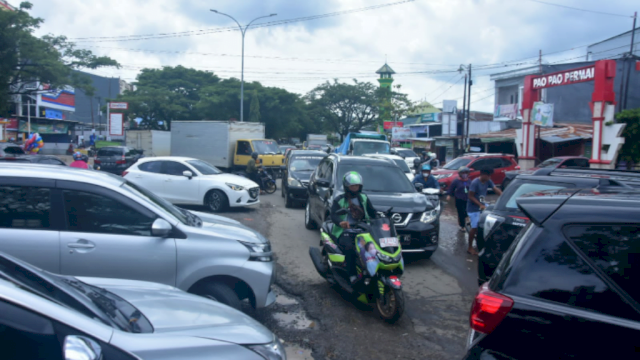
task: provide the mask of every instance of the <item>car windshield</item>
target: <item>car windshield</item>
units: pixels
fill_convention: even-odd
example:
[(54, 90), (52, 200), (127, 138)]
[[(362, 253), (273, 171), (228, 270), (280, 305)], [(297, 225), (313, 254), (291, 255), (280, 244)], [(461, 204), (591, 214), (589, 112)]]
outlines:
[(307, 172), (314, 171), (317, 167), (320, 162), (324, 157), (296, 157), (291, 160), (289, 167), (290, 171), (303, 172)]
[(118, 156), (122, 156), (124, 154), (124, 150), (121, 148), (102, 148), (98, 150), (97, 156), (100, 157)]
[(400, 168), (403, 172), (407, 173), (411, 173), (411, 170), (403, 159), (397, 159), (393, 161), (400, 167)]
[(402, 150), (397, 150), (397, 153), (401, 156), (410, 158), (415, 157), (419, 157), (415, 152), (409, 149), (404, 149)]
[(518, 208), (516, 200), (521, 196), (530, 193), (548, 190), (555, 190), (565, 188), (572, 185), (568, 184), (567, 185), (561, 184), (553, 184), (531, 183), (515, 183), (510, 185), (502, 196), (501, 196), (496, 204), (496, 209), (503, 210), (517, 210)]
[(204, 161), (200, 160), (190, 160), (186, 162), (195, 168), (203, 175), (214, 175), (221, 174), (222, 172), (214, 166)]
[(190, 225), (194, 223), (190, 218), (185, 212), (185, 211), (178, 208), (166, 200), (158, 196), (144, 188), (136, 185), (128, 181), (127, 181), (122, 184), (121, 188), (122, 188), (152, 204), (159, 207), (177, 219), (177, 220), (186, 225)]
[(546, 160), (538, 165), (537, 167), (540, 168), (552, 167), (556, 167), (558, 164), (562, 162), (562, 159), (556, 158), (552, 158), (547, 160)]
[(358, 155), (358, 156), (366, 154), (389, 154), (390, 148), (388, 143), (378, 142), (363, 141), (359, 141), (354, 143), (353, 148), (353, 155)]
[(252, 141), (255, 151), (261, 154), (280, 154), (281, 152), (276, 142), (272, 140), (254, 140)]
[(404, 172), (398, 167), (389, 166), (354, 164), (343, 164), (339, 166), (338, 177), (341, 183), (345, 173), (352, 171), (356, 171), (362, 176), (363, 182), (363, 192), (379, 192), (402, 193), (414, 193), (415, 189), (407, 178)]
[(459, 158), (455, 159), (443, 166), (443, 169), (450, 170), (458, 170), (459, 168), (463, 166), (467, 166), (471, 161), (471, 159), (465, 158)]

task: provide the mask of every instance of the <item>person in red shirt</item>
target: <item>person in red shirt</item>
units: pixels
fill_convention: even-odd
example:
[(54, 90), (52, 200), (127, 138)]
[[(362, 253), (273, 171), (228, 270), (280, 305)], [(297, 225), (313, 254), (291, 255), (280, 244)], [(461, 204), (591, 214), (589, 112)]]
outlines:
[(73, 158), (74, 160), (70, 165), (70, 167), (80, 168), (84, 169), (88, 169), (88, 164), (82, 159), (82, 155), (80, 152), (76, 152), (73, 154)]

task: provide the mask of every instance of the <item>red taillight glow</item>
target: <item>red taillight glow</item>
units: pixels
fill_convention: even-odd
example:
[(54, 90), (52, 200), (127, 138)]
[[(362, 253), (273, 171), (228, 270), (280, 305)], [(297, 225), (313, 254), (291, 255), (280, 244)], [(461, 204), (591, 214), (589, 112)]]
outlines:
[(122, 177), (125, 177), (128, 173), (128, 171), (124, 171), (123, 170)]
[(520, 166), (516, 166), (515, 169), (516, 170), (521, 170), (521, 167)]
[(126, 160), (124, 154), (121, 159), (121, 160), (116, 161), (117, 166), (118, 165), (121, 165), (126, 164)]
[(101, 160), (94, 159), (94, 164), (101, 164)]
[(491, 333), (500, 323), (506, 316), (512, 308), (514, 303), (512, 299), (506, 296), (494, 292), (489, 289), (487, 283), (481, 286), (477, 295), (473, 302), (470, 317), (470, 325), (473, 330), (486, 334)]

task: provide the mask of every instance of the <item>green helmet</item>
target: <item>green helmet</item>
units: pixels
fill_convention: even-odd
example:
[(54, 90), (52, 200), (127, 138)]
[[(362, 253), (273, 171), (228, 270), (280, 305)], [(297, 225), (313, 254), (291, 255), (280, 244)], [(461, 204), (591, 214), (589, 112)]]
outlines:
[(363, 181), (361, 176), (358, 172), (352, 171), (350, 171), (345, 174), (343, 178), (343, 183), (344, 191), (347, 192), (350, 185), (359, 185), (360, 187), (359, 191), (361, 191), (363, 186)]

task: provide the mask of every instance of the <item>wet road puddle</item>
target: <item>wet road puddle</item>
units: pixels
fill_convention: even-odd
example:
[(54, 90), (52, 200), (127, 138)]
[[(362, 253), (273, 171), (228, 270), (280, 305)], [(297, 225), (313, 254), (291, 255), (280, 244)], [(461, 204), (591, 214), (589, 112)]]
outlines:
[(278, 294), (276, 299), (276, 303), (280, 305), (286, 306), (291, 305), (295, 305), (299, 303), (296, 299), (287, 296), (282, 294)]
[(311, 354), (311, 350), (302, 348), (294, 345), (288, 346), (290, 344), (285, 344), (285, 349), (287, 357), (288, 360), (312, 360), (313, 358)]
[(315, 327), (315, 322), (307, 318), (307, 316), (301, 311), (293, 311), (289, 312), (281, 312), (273, 313), (273, 316), (276, 321), (278, 321), (279, 325), (284, 327), (291, 328), (299, 330), (311, 329)]

